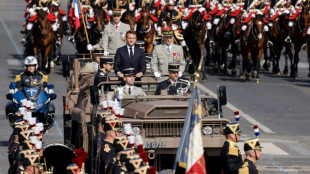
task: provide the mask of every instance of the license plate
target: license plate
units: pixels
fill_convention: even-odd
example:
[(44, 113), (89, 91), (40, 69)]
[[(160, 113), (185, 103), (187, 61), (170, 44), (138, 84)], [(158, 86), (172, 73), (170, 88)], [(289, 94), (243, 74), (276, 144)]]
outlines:
[(145, 142), (144, 144), (144, 148), (149, 149), (161, 148), (165, 148), (166, 146), (167, 145), (163, 142)]

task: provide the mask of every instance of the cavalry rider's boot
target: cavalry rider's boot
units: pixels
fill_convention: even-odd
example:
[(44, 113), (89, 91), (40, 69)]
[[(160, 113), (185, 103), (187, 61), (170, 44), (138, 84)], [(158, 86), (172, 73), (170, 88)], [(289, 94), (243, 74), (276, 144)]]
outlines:
[(60, 46), (60, 37), (57, 31), (54, 31), (55, 39), (56, 43), (55, 41), (56, 47)]
[(31, 33), (27, 30), (25, 30), (25, 34), (26, 34), (20, 42), (25, 46), (27, 44), (27, 40), (30, 34)]
[(66, 35), (70, 35), (71, 32), (69, 23), (66, 21), (64, 21), (64, 27), (65, 31), (64, 34)]

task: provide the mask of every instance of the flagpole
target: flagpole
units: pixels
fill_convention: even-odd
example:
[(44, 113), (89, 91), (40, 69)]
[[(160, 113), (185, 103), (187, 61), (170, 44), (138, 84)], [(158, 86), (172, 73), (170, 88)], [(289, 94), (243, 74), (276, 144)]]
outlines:
[[(85, 22), (84, 16), (81, 6), (80, 0), (78, 0), (79, 9), (81, 13), (82, 19), (82, 21), (84, 28), (86, 36), (87, 44), (89, 44), (89, 42), (90, 44), (89, 39), (86, 27)], [(91, 59), (92, 60), (93, 60), (92, 53), (92, 52), (90, 49), (89, 51)]]

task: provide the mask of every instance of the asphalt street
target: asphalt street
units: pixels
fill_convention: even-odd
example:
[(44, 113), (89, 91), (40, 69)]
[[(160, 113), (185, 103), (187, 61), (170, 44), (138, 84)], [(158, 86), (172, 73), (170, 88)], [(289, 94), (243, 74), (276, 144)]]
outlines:
[[(207, 67), (208, 77), (207, 82), (200, 83), (199, 87), (201, 92), (209, 92), (216, 95), (216, 85), (225, 85), (227, 89), (228, 105), (224, 107), (224, 117), (234, 122), (233, 111), (239, 110), (241, 119), (240, 124), (243, 131), (242, 138), (243, 141), (250, 138), (254, 138), (254, 133), (252, 128), (253, 124), (258, 124), (260, 128), (260, 139), (263, 146), (264, 146), (262, 159), (257, 163), (260, 173), (272, 174), (283, 173), (310, 173), (310, 113), (310, 109), (309, 105), (310, 97), (310, 80), (308, 77), (308, 64), (305, 52), (303, 50), (300, 54), (299, 77), (297, 80), (287, 77), (273, 75), (271, 72), (261, 71), (261, 84), (256, 84), (254, 80), (246, 82), (235, 76), (227, 75), (223, 75), (213, 72), (211, 67)], [(9, 137), (12, 131), (6, 119), (4, 109), (7, 101), (5, 97), (9, 90), (9, 83), (13, 81), (15, 76), (24, 70), (22, 64), (24, 47), (19, 42), (23, 36), (20, 32), (24, 20), (23, 16), (26, 4), (24, 1), (16, 0), (2, 0), (0, 8), (0, 76), (0, 107), (4, 110), (0, 114), (0, 173), (6, 173), (9, 165), (7, 157), (7, 147)], [(66, 82), (62, 75), (62, 71), (61, 66), (57, 66), (49, 76), (48, 82), (55, 85), (55, 92), (58, 96), (54, 102), (56, 107), (56, 114), (57, 118), (54, 126), (44, 137), (44, 141), (45, 145), (52, 143), (63, 143), (62, 100), (62, 95), (66, 93)], [(65, 35), (62, 50), (62, 58), (65, 59), (67, 54), (74, 54), (75, 50), (72, 44), (68, 42)], [(283, 71), (284, 60), (282, 57), (281, 62), (281, 68)], [(66, 5), (67, 1), (62, 1), (62, 6)], [(242, 141), (239, 146), (242, 148)]]

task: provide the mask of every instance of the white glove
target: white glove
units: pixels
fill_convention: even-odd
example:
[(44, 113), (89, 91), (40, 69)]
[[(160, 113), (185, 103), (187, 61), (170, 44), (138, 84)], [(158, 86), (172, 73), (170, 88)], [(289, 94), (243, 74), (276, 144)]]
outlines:
[(113, 14), (112, 10), (109, 10), (108, 13), (109, 16), (112, 16)]
[(104, 56), (108, 56), (109, 54), (109, 52), (105, 51), (104, 52)]
[(29, 8), (28, 13), (29, 11), (30, 16), (35, 16), (36, 14), (35, 10), (33, 8)]
[(201, 7), (200, 9), (199, 7), (199, 12), (204, 12), (205, 10), (205, 8)]
[(179, 27), (175, 24), (173, 24), (172, 27), (173, 30), (175, 30)]
[(154, 76), (157, 78), (160, 78), (161, 76), (161, 74), (157, 72), (154, 72)]
[(179, 71), (178, 73), (179, 77), (182, 77), (182, 72)]
[(87, 50), (92, 50), (93, 48), (91, 44), (88, 44), (87, 46)]

